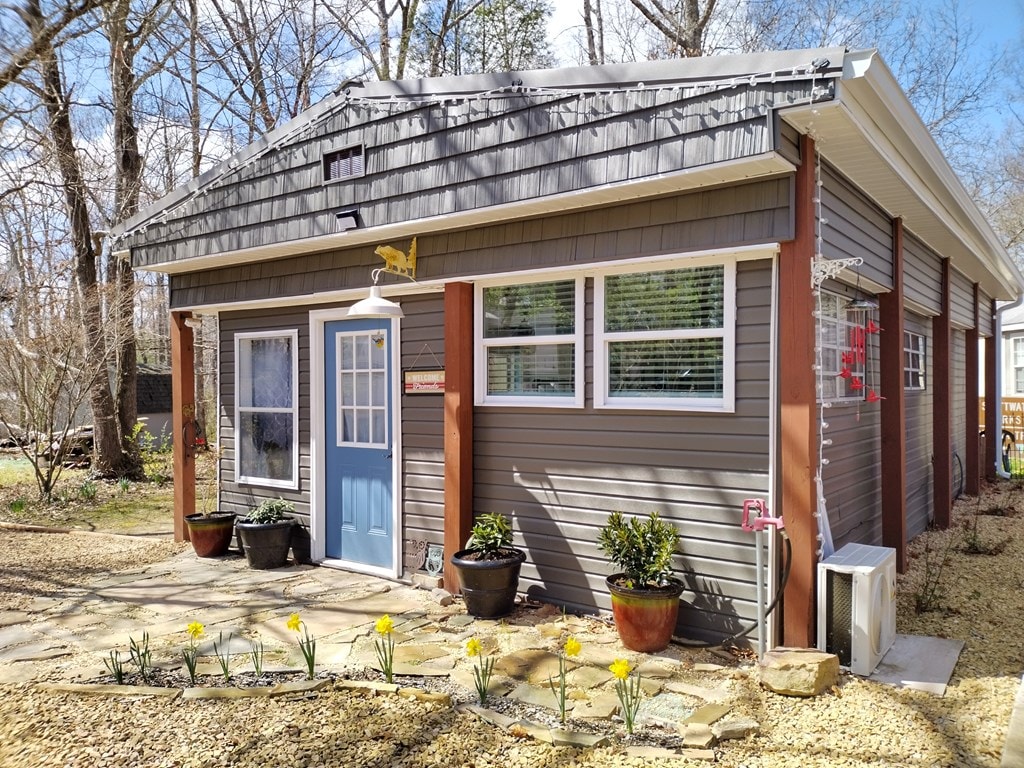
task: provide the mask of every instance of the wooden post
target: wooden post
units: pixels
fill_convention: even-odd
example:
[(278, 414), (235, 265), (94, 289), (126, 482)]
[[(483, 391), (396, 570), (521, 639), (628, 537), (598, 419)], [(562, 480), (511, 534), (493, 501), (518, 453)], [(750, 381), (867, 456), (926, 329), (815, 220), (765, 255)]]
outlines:
[(444, 444), (444, 587), (453, 594), (459, 591), (458, 575), (449, 561), (451, 556), (463, 547), (470, 534), (473, 518), (473, 343), (473, 285), (466, 283), (448, 283), (445, 287), (445, 318), (444, 323), (445, 345)]
[(194, 438), (193, 424), (195, 413), (194, 341), (192, 329), (184, 322), (192, 316), (190, 312), (171, 312), (170, 337), (172, 368), (172, 404), (174, 508), (173, 515), (174, 541), (185, 541), (189, 539), (184, 517), (195, 513), (196, 487), (195, 448), (191, 443), (186, 444), (186, 439)]
[(879, 318), (882, 329), (879, 334), (881, 395), (885, 398), (881, 402), (881, 470), (882, 544), (896, 550), (897, 569), (901, 574), (907, 570), (906, 481), (906, 424), (904, 378), (904, 294), (903, 221), (897, 217), (893, 223), (892, 273), (893, 277), (892, 291), (879, 296)]
[(794, 239), (781, 245), (779, 261), (778, 332), (778, 368), (780, 420), (780, 464), (782, 512), (792, 547), (792, 564), (784, 594), (783, 645), (805, 647), (814, 645), (815, 587), (818, 543), (817, 538), (815, 475), (816, 464), (816, 412), (814, 294), (812, 288), (812, 263), (815, 252), (815, 206), (813, 199), (818, 193), (815, 180), (815, 151), (813, 139), (805, 135), (801, 139), (801, 162), (795, 178)]
[(934, 353), (933, 358), (933, 488), (934, 522), (939, 529), (946, 529), (950, 525), (952, 505), (952, 434), (953, 412), (951, 350), (950, 283), (950, 264), (948, 259), (942, 259), (940, 314), (932, 318), (932, 329)]
[[(996, 467), (1001, 461), (1001, 452), (994, 446), (1001, 445), (1002, 423), (1001, 415), (996, 412), (995, 406), (1001, 373), (997, 368), (996, 358), (997, 346), (1003, 341), (994, 334), (986, 338), (985, 349), (985, 400), (986, 404), (985, 419), (985, 478), (992, 483), (997, 479)], [(995, 300), (992, 300), (990, 306), (986, 308), (994, 320), (997, 308)]]
[(977, 496), (980, 490), (979, 434), (980, 428), (979, 420), (980, 416), (979, 391), (979, 333), (980, 289), (979, 284), (975, 283), (973, 293), (973, 327), (968, 329), (965, 334), (966, 418), (966, 439), (964, 463), (964, 493), (971, 496)]

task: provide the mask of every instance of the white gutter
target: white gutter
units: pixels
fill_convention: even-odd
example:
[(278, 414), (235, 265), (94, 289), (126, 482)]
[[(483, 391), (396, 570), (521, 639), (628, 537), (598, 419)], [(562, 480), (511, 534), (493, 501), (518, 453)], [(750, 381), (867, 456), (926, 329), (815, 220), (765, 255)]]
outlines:
[[(996, 396), (992, 406), (995, 410), (997, 425), (993, 435), (989, 435), (991, 443), (994, 447), (993, 456), (997, 475), (1004, 479), (1012, 479), (1011, 474), (1005, 471), (1000, 460), (1002, 449), (1002, 406), (1003, 374), (1003, 351), (1004, 341), (1002, 337), (1002, 328), (1003, 312), (1019, 307), (1024, 303), (1024, 294), (1012, 302), (996, 308), (993, 338), (995, 345), (995, 374), (998, 378), (995, 389)], [(990, 406), (986, 403), (986, 409)]]

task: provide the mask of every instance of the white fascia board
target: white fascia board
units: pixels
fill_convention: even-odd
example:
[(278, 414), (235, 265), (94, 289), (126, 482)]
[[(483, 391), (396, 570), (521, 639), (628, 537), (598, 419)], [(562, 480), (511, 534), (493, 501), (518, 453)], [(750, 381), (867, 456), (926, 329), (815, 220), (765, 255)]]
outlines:
[(893, 75), (875, 49), (848, 53), (844, 65), (844, 75), (838, 86), (838, 101), (863, 128), (878, 124), (876, 116), (883, 115), (888, 118), (883, 129), (876, 132), (865, 131), (865, 137), (904, 179), (918, 181), (911, 186), (926, 205), (949, 224), (965, 247), (980, 258), (993, 272), (1011, 295), (1018, 296), (1024, 286), (1024, 277), (1010, 258), (991, 225), (978, 208)]

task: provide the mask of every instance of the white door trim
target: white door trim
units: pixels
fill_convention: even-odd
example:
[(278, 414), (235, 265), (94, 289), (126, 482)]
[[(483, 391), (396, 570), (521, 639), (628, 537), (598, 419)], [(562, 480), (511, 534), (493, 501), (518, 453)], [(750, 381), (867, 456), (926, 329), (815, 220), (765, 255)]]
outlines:
[(310, 335), (310, 391), (311, 395), (310, 410), (311, 493), (310, 506), (311, 560), (320, 564), (388, 578), (400, 578), (403, 569), (402, 554), (403, 529), (400, 511), (403, 506), (403, 489), (401, 483), (402, 434), (401, 393), (401, 354), (400, 323), (398, 319), (390, 320), (391, 344), (390, 355), (392, 399), (392, 511), (393, 539), (392, 568), (383, 568), (345, 560), (326, 557), (326, 522), (325, 518), (326, 478), (326, 423), (324, 382), (325, 374), (324, 331), (327, 322), (347, 319), (348, 307), (312, 311), (309, 313)]

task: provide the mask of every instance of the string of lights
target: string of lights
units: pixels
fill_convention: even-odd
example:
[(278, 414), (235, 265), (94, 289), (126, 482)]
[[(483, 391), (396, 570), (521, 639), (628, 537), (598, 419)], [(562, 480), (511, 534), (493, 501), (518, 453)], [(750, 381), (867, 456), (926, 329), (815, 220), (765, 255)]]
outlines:
[[(710, 93), (738, 88), (804, 80), (811, 74), (812, 86), (808, 100), (787, 102), (787, 106), (822, 100), (830, 95), (829, 89), (816, 85), (829, 63), (827, 59), (816, 59), (803, 65), (724, 79), (712, 79), (700, 81), (651, 83), (644, 81), (618, 86), (591, 86), (580, 88), (554, 88), (524, 85), (521, 81), (473, 93), (434, 93), (420, 97), (385, 94), (374, 96), (352, 95), (350, 86), (341, 90), (332, 103), (326, 103), (320, 112), (307, 119), (296, 119), (293, 125), (275, 135), (263, 145), (245, 157), (237, 155), (222, 163), (218, 171), (176, 202), (119, 234), (116, 239), (121, 241), (147, 231), (148, 227), (165, 224), (170, 216), (196, 200), (219, 188), (224, 181), (252, 163), (290, 143), (299, 141), (313, 134), (343, 110), (362, 110), (391, 117), (412, 112), (420, 113), (425, 109), (464, 106), (469, 110), (483, 110), (490, 114), (490, 105), (501, 101), (501, 111), (507, 111), (507, 100), (515, 97), (530, 100), (530, 106), (549, 105), (568, 100), (602, 99), (600, 106), (605, 115), (622, 114), (702, 97)], [(452, 113), (449, 119), (462, 120), (477, 115)], [(646, 99), (650, 104), (638, 104), (638, 98)], [(670, 97), (659, 104), (659, 97)]]

